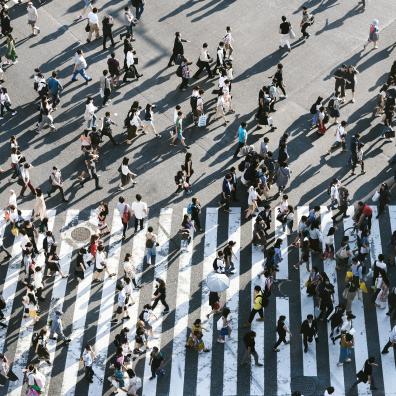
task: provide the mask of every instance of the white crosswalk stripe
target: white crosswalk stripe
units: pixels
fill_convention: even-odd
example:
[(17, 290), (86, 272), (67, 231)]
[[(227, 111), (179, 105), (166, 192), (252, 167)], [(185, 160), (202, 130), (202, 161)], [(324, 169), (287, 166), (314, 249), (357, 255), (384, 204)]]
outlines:
[[(164, 358), (172, 361), (166, 373), (170, 390), (178, 390), (178, 394), (189, 394), (191, 384), (186, 382), (189, 364), (186, 360), (185, 344), (187, 339), (190, 307), (193, 296), (201, 301), (200, 317), (205, 328), (204, 336), (205, 346), (212, 350), (208, 353), (199, 353), (196, 362), (196, 382), (193, 386), (197, 395), (211, 395), (211, 388), (218, 388), (217, 376), (213, 376), (212, 362), (215, 358), (223, 371), (221, 388), (223, 396), (239, 394), (240, 380), (239, 366), (244, 347), (242, 337), (246, 332), (238, 328), (240, 315), (247, 319), (253, 300), (254, 285), (263, 285), (258, 275), (262, 272), (265, 260), (261, 247), (250, 245), (255, 218), (245, 224), (241, 208), (231, 208), (228, 217), (228, 229), (224, 230), (223, 217), (219, 217), (218, 209), (209, 207), (204, 210), (205, 219), (204, 234), (198, 234), (203, 241), (203, 263), (199, 262), (203, 284), (192, 278), (197, 246), (196, 234), (187, 247), (178, 241), (180, 249), (176, 256), (177, 284), (167, 285), (167, 293), (174, 296), (174, 321), (171, 325), (172, 334), (171, 355)], [(56, 367), (57, 377), (61, 376), (61, 387), (57, 391), (50, 378), (55, 368), (42, 362), (40, 369), (47, 377), (44, 393), (74, 396), (82, 367), (79, 360), (83, 350), (84, 330), (89, 327), (95, 327), (94, 348), (98, 356), (93, 365), (96, 376), (92, 384), (85, 384), (89, 396), (96, 396), (105, 393), (110, 387), (107, 377), (112, 374), (106, 368), (113, 355), (111, 341), (111, 320), (115, 311), (116, 279), (106, 275), (98, 290), (100, 297), (99, 314), (95, 323), (88, 323), (91, 293), (93, 268), (89, 267), (72, 297), (67, 295), (69, 280), (56, 275), (52, 289), (48, 320), (55, 310), (68, 309), (70, 323), (62, 323), (72, 329), (70, 344), (58, 350), (56, 341), (48, 341), (51, 362), (59, 360), (64, 367), (64, 371)], [(317, 356), (315, 343), (310, 344), (308, 353), (303, 353), (301, 362), (296, 362), (292, 355), (292, 346), (302, 342), (300, 334), (293, 334), (290, 345), (281, 345), (276, 357), (277, 367), (276, 391), (266, 389), (267, 357), (263, 354), (269, 347), (263, 331), (275, 331), (276, 323), (265, 314), (265, 323), (253, 321), (251, 328), (256, 332), (256, 349), (264, 368), (252, 365), (245, 395), (290, 395), (296, 366), (305, 377), (318, 377), (317, 359), (327, 359), (330, 369), (328, 377), (337, 394), (346, 394), (344, 381), (349, 384), (354, 380), (343, 376), (347, 367), (337, 367), (339, 355), (339, 343), (334, 344), (329, 340), (319, 340), (328, 344), (328, 356)], [(122, 273), (121, 249), (131, 253), (133, 263), (137, 271), (137, 282), (141, 282), (145, 252), (145, 236), (148, 225), (152, 225), (159, 241), (153, 275), (166, 281), (171, 250), (170, 246), (179, 224), (173, 219), (179, 216), (170, 208), (164, 208), (153, 222), (146, 220), (144, 229), (127, 242), (123, 243), (121, 218), (116, 210), (112, 214), (112, 221), (107, 262), (110, 272)], [(206, 315), (211, 311), (208, 302), (209, 291), (206, 285), (206, 277), (213, 269), (212, 265), (217, 251), (224, 246), (218, 242), (218, 233), (225, 231), (227, 240), (236, 241), (234, 262), (236, 273), (230, 276), (230, 286), (221, 296), (231, 311), (233, 327), (231, 337), (226, 337), (226, 344), (211, 345), (218, 334), (217, 327), (218, 315), (207, 320)], [(354, 363), (357, 371), (362, 368), (370, 349), (370, 338), (378, 333), (376, 342), (382, 349), (387, 341), (391, 323), (385, 309), (375, 308), (370, 303), (372, 293), (363, 301), (355, 298), (352, 304), (355, 333)], [(19, 379), (8, 386), (8, 394), (14, 396), (23, 394), (22, 371), (33, 355), (31, 345), (32, 332), (38, 330), (31, 319), (23, 319), (21, 312), (18, 329), (11, 340), (11, 330), (0, 329), (0, 351), (12, 351), (14, 356), (6, 355), (15, 362), (13, 368)], [(15, 298), (22, 287), (18, 282), (21, 275), (21, 234), (13, 239), (12, 258), (7, 264), (1, 292), (6, 302), (5, 323), (9, 323)], [(396, 206), (391, 205), (381, 218), (376, 220), (377, 208), (373, 207), (372, 229), (370, 239), (370, 263), (387, 250), (389, 231), (382, 219), (389, 215), (391, 230), (396, 230)], [(290, 255), (293, 247), (288, 245), (296, 236), (287, 237), (279, 222), (274, 221), (275, 238), (282, 238), (282, 260), (278, 276), (280, 280), (289, 279), (289, 271), (295, 271)], [(381, 355), (382, 369), (376, 368), (383, 379), (385, 396), (391, 396), (396, 386), (396, 370), (394, 353)], [(299, 314), (303, 321), (308, 313), (314, 313), (313, 299), (306, 296), (305, 283), (309, 275), (304, 264), (299, 268), (300, 284), (291, 285), (300, 296)], [(270, 304), (276, 304), (276, 321), (282, 314), (290, 321), (292, 302), (287, 295), (288, 286), (283, 284), (280, 295), (276, 293), (270, 297)], [(240, 252), (244, 251), (246, 245), (249, 249), (243, 253), (250, 259), (248, 279), (252, 282), (244, 292), (251, 294), (249, 308), (244, 306), (241, 293)], [(140, 290), (135, 290), (132, 297), (135, 303), (128, 311), (130, 318), (122, 324), (131, 330), (129, 334), (132, 347), (139, 311), (148, 301), (140, 301)], [(61, 270), (70, 275), (71, 261), (76, 248), (68, 239), (59, 237), (59, 253)], [(338, 291), (344, 286), (344, 272), (335, 270), (335, 260), (324, 260), (323, 267), (336, 290), (334, 305), (339, 304)], [(151, 370), (148, 364), (151, 351), (146, 351), (141, 373), (144, 395), (158, 394), (157, 380), (150, 381)], [(158, 318), (153, 324), (155, 338), (150, 340), (150, 346), (165, 347), (162, 332), (165, 318), (162, 314), (163, 307), (160, 302), (154, 313)], [(324, 238), (332, 224), (332, 212), (323, 206), (321, 210), (321, 230)], [(76, 225), (81, 216), (78, 210), (70, 209), (66, 211), (63, 229)], [(342, 234), (351, 235), (354, 220), (350, 217), (343, 220), (336, 231), (338, 242)], [(366, 328), (368, 311), (375, 309), (377, 322)], [(296, 210), (297, 223), (309, 210), (309, 206), (299, 206)], [(56, 213), (49, 211), (49, 228), (58, 225)], [(371, 394), (366, 384), (358, 384), (359, 394)], [(8, 229), (3, 222), (0, 227), (0, 239)], [(97, 212), (91, 212), (91, 223), (96, 223)], [(199, 283), (198, 295), (192, 288), (193, 282)], [(40, 249), (44, 235), (41, 234), (37, 241)], [(351, 250), (356, 248), (353, 235), (350, 244)], [(21, 214), (27, 219), (30, 215), (29, 210)], [(39, 256), (38, 263), (43, 265), (44, 259)], [(353, 207), (349, 207), (348, 214), (353, 215)], [(121, 329), (117, 326), (113, 334)], [(368, 279), (367, 286), (372, 286)]]

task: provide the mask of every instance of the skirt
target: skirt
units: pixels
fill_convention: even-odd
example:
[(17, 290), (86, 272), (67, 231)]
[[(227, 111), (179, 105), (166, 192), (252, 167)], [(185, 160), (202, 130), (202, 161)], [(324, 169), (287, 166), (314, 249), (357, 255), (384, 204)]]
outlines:
[(131, 180), (131, 176), (130, 174), (126, 175), (125, 175), (121, 173), (121, 182), (122, 186), (124, 186), (128, 184), (129, 184), (130, 180)]
[(50, 356), (49, 352), (47, 348), (41, 345), (38, 346), (37, 355), (38, 355), (40, 359), (46, 360), (50, 360)]
[(134, 125), (127, 127), (127, 136), (128, 140), (132, 140), (133, 138), (137, 136), (137, 127)]

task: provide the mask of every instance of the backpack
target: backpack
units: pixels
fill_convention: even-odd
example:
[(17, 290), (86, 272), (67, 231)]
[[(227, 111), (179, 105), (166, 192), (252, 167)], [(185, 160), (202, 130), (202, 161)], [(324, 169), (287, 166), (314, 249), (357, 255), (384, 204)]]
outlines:
[(4, 309), (6, 308), (6, 304), (5, 300), (3, 296), (0, 296), (0, 310)]
[(328, 104), (328, 108), (332, 110), (334, 109), (334, 105), (335, 101), (334, 99), (330, 99), (329, 103)]
[(122, 290), (124, 286), (121, 280), (118, 280), (116, 284), (116, 288), (119, 292), (120, 291)]
[(247, 161), (243, 160), (238, 164), (238, 170), (242, 172), (245, 170), (245, 166), (246, 162)]
[(193, 207), (193, 203), (190, 203), (187, 208), (187, 214), (191, 215), (192, 213)]
[(147, 239), (146, 242), (146, 248), (153, 248), (154, 244), (154, 243), (152, 239)]
[(124, 224), (129, 222), (130, 218), (130, 214), (128, 208), (127, 204), (126, 206), (125, 204), (124, 210), (122, 216), (122, 221)]
[(181, 77), (182, 77), (182, 67), (180, 66), (179, 65), (176, 71), (176, 76)]
[(89, 136), (90, 136), (92, 144), (96, 146), (98, 146), (100, 143), (101, 139), (99, 134), (98, 131), (92, 131)]
[(314, 115), (314, 113), (315, 115), (317, 111), (316, 106), (317, 106), (316, 102), (311, 106), (310, 111), (310, 113)]

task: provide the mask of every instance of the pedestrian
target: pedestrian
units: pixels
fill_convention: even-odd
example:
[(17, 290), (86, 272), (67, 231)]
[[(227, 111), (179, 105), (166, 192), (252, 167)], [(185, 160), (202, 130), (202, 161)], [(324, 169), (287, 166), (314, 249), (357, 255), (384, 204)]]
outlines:
[(322, 106), (323, 99), (320, 95), (315, 102), (316, 103), (313, 103), (310, 109), (310, 114), (312, 114), (313, 115), (311, 119), (311, 128), (313, 128), (317, 125), (318, 121), (319, 114), (319, 110)]
[(91, 345), (90, 344), (86, 344), (81, 358), (79, 359), (83, 362), (84, 366), (85, 375), (84, 376), (86, 380), (88, 380), (89, 383), (93, 383), (93, 377), (95, 373), (94, 372), (92, 366), (96, 356)]
[(109, 15), (105, 15), (102, 20), (103, 41), (103, 50), (106, 50), (106, 46), (107, 38), (109, 38), (111, 42), (111, 46), (115, 47), (115, 42), (114, 42), (112, 30), (114, 23), (113, 18)]
[(149, 226), (147, 229), (146, 237), (146, 241), (145, 245), (146, 249), (146, 261), (148, 265), (155, 265), (156, 253), (156, 249), (158, 245), (159, 247), (158, 239), (157, 235), (153, 232), (153, 227)]
[(117, 209), (121, 218), (123, 229), (122, 238), (125, 239), (126, 237), (126, 231), (128, 227), (128, 224), (130, 220), (131, 216), (131, 209), (129, 205), (125, 201), (124, 197), (120, 196), (122, 197), (119, 197), (119, 201), (117, 204)]
[(252, 356), (254, 357), (256, 367), (257, 366), (262, 368), (263, 364), (259, 362), (259, 359), (258, 354), (255, 348), (255, 342), (256, 332), (250, 330), (245, 334), (243, 338), (244, 344), (246, 348), (245, 353), (242, 359), (241, 364), (241, 365), (248, 364), (247, 360), (249, 359), (249, 364)]
[[(80, 248), (77, 254), (75, 265), (74, 274), (77, 281), (77, 282), (81, 282), (84, 278), (84, 274), (87, 268), (88, 262), (85, 258), (86, 256), (87, 258), (87, 250), (84, 248)], [(91, 260), (89, 263), (91, 264)]]
[(386, 182), (382, 183), (379, 190), (378, 209), (378, 213), (376, 217), (378, 219), (380, 215), (384, 213), (386, 206), (390, 203), (390, 199), (391, 197), (389, 188), (388, 184)]
[(51, 194), (55, 192), (57, 190), (59, 190), (63, 201), (68, 202), (69, 200), (65, 198), (64, 190), (63, 185), (64, 187), (64, 183), (61, 172), (55, 165), (52, 169), (49, 179), (51, 185), (50, 189), (47, 193), (48, 197), (51, 197)]
[(373, 48), (377, 50), (378, 46), (377, 44), (379, 40), (379, 23), (378, 19), (374, 19), (369, 28), (369, 36), (367, 41), (365, 44), (363, 49), (366, 49), (367, 45), (371, 42), (373, 43)]
[(95, 114), (98, 108), (94, 105), (92, 96), (87, 96), (87, 98), (85, 104), (85, 109), (84, 118), (86, 122), (87, 120), (87, 125), (88, 129), (93, 129), (91, 128), (96, 127), (96, 122), (97, 118)]
[(317, 323), (312, 314), (308, 314), (306, 318), (302, 323), (301, 325), (300, 332), (303, 336), (304, 353), (308, 353), (308, 343), (311, 343), (315, 337), (315, 341), (318, 342), (318, 334)]
[(211, 308), (211, 312), (210, 312), (206, 315), (207, 319), (209, 319), (210, 315), (219, 313), (220, 311), (221, 306), (220, 305), (220, 297), (218, 293), (219, 292), (214, 292), (210, 291), (209, 294), (209, 301), (208, 301)]
[(347, 122), (343, 120), (340, 124), (338, 124), (336, 129), (335, 136), (335, 141), (329, 149), (326, 155), (331, 155), (333, 151), (334, 151), (340, 147), (341, 147), (342, 151), (346, 151), (346, 139), (347, 133), (345, 129), (347, 125)]
[(218, 320), (217, 325), (217, 330), (219, 331), (219, 335), (216, 342), (224, 344), (226, 335), (231, 336), (232, 328), (232, 317), (230, 313), (230, 309), (227, 307), (223, 307), (222, 312), (221, 318)]
[(206, 69), (209, 78), (213, 78), (213, 74), (210, 67), (210, 63), (212, 59), (208, 53), (208, 45), (207, 43), (203, 43), (199, 58), (198, 59), (197, 63), (198, 69), (194, 75), (193, 78), (198, 79), (203, 69)]
[(222, 192), (221, 196), (220, 207), (227, 213), (229, 213), (229, 208), (233, 186), (232, 185), (232, 175), (229, 173), (227, 173), (224, 178), (223, 180), (222, 187)]
[(292, 36), (292, 28), (290, 23), (291, 22), (287, 21), (286, 15), (281, 17), (282, 22), (281, 22), (279, 27), (280, 39), (280, 44), (279, 48), (282, 49), (285, 45), (290, 53), (291, 50), (290, 41), (290, 39)]
[(335, 86), (334, 90), (336, 96), (340, 98), (340, 103), (344, 103), (345, 93), (346, 81), (347, 65), (343, 64), (341, 67), (336, 69), (333, 75), (335, 79)]
[(35, 353), (37, 354), (39, 362), (43, 360), (49, 365), (51, 365), (50, 356), (49, 351), (47, 346), (48, 340), (48, 333), (49, 331), (47, 326), (45, 326), (37, 333), (33, 334), (33, 344), (35, 348)]
[(125, 60), (125, 73), (123, 77), (123, 82), (125, 83), (130, 78), (140, 80), (138, 79), (144, 75), (139, 73), (136, 68), (137, 60), (139, 58), (135, 58), (136, 53), (137, 52), (132, 49), (134, 48), (130, 48), (126, 53)]
[(36, 197), (33, 210), (33, 214), (34, 218), (38, 218), (40, 220), (41, 224), (44, 222), (47, 217), (46, 205), (43, 193), (42, 193), (41, 189), (37, 188), (35, 191), (36, 193)]
[(132, 6), (135, 7), (136, 13), (136, 19), (139, 21), (142, 15), (144, 10), (145, 0), (132, 0)]
[(49, 92), (51, 95), (52, 106), (52, 110), (55, 111), (57, 106), (60, 102), (60, 95), (63, 91), (63, 87), (57, 77), (58, 75), (56, 71), (53, 71), (51, 75), (52, 76), (48, 78), (47, 83), (48, 88)]
[(275, 344), (274, 343), (273, 349), (275, 352), (279, 352), (280, 350), (278, 347), (282, 342), (286, 345), (290, 343), (291, 342), (286, 340), (286, 336), (288, 333), (290, 338), (291, 337), (291, 333), (289, 329), (286, 324), (286, 318), (284, 315), (280, 315), (278, 320), (277, 322), (277, 326), (276, 330), (278, 335), (278, 339)]
[(140, 118), (140, 113), (141, 107), (139, 106), (139, 102), (135, 101), (132, 105), (130, 110), (129, 111), (125, 120), (125, 124), (127, 129), (127, 138), (126, 142), (128, 145), (131, 144), (133, 139), (137, 136), (137, 132), (140, 127), (142, 126), (142, 122)]
[(330, 204), (331, 205), (327, 206), (328, 210), (332, 210), (336, 208), (338, 206), (339, 202), (339, 187), (341, 186), (341, 182), (338, 179), (334, 178), (333, 179), (328, 189), (328, 191), (330, 195)]
[(184, 136), (183, 135), (183, 124), (182, 126), (184, 116), (182, 111), (178, 111), (176, 120), (175, 124), (175, 128), (176, 132), (172, 140), (171, 145), (175, 145), (177, 141), (180, 141), (181, 145), (187, 150), (191, 147), (187, 145), (186, 145)]
[(99, 25), (98, 10), (95, 6), (88, 14), (87, 16), (88, 20), (88, 25), (87, 23), (86, 31), (88, 31), (87, 43), (91, 42), (92, 36), (94, 33), (95, 35), (95, 39), (99, 38), (100, 33), (99, 30)]
[(260, 286), (258, 285), (257, 284), (254, 288), (253, 303), (253, 308), (252, 308), (249, 316), (248, 321), (245, 327), (250, 327), (253, 320), (256, 314), (257, 313), (258, 313), (260, 317), (256, 320), (263, 322), (264, 320), (264, 314), (263, 309), (266, 304), (268, 304), (268, 301), (265, 301), (266, 297), (264, 296)]
[(24, 163), (20, 173), (20, 179), (18, 179), (22, 182), (18, 183), (22, 186), (19, 196), (22, 199), (27, 188), (28, 187), (33, 195), (35, 195), (36, 191), (32, 184), (30, 176), (30, 171), (28, 171), (34, 167), (32, 165), (28, 163)]
[(76, 77), (78, 73), (79, 74), (85, 79), (86, 83), (86, 84), (93, 79), (86, 74), (87, 63), (84, 57), (83, 51), (80, 49), (78, 49), (74, 57), (74, 62), (72, 78), (71, 80), (72, 82), (77, 81)]
[(283, 95), (281, 98), (287, 98), (287, 95), (285, 89), (285, 85), (283, 79), (283, 64), (278, 62), (277, 69), (274, 75), (268, 78), (272, 78), (272, 82), (274, 86), (278, 88), (282, 91)]
[(217, 255), (213, 262), (213, 271), (219, 274), (223, 274), (225, 273), (225, 269), (224, 254), (221, 250), (217, 252)]
[(102, 106), (106, 106), (107, 102), (111, 102), (110, 96), (112, 90), (111, 85), (111, 81), (108, 70), (103, 70), (102, 76), (100, 78), (100, 95), (103, 99)]
[(226, 33), (222, 40), (224, 43), (225, 55), (226, 59), (230, 60), (234, 59), (232, 57), (233, 50), (234, 52), (233, 44), (234, 40), (232, 34), (232, 30), (230, 26), (227, 26), (226, 29)]
[(15, 40), (11, 33), (11, 32), (6, 35), (6, 43), (7, 47), (5, 56), (7, 60), (5, 63), (8, 64), (14, 64), (18, 63), (18, 57), (16, 53), (16, 45)]
[(370, 384), (370, 391), (377, 390), (377, 388), (374, 382), (373, 371), (373, 367), (378, 367), (378, 364), (376, 362), (375, 357), (369, 357), (365, 362), (363, 367), (356, 375), (357, 379), (352, 385), (350, 389), (350, 392), (360, 383), (362, 382)]
[(111, 83), (114, 85), (118, 85), (119, 83), (119, 77), (121, 73), (119, 61), (116, 59), (116, 55), (113, 51), (110, 55), (110, 57), (107, 61), (108, 69), (111, 79)]
[(201, 204), (198, 198), (197, 197), (193, 197), (190, 204), (189, 204), (187, 208), (187, 212), (191, 217), (191, 219), (194, 223), (195, 227), (199, 232), (203, 232), (203, 230), (201, 226), (200, 213), (201, 215)]
[(168, 67), (174, 66), (173, 65), (173, 63), (180, 65), (184, 56), (184, 50), (183, 43), (189, 43), (190, 41), (183, 39), (180, 32), (176, 32), (175, 35), (174, 45), (173, 47), (172, 54), (170, 58), (168, 63)]
[(340, 98), (340, 94), (339, 92), (337, 93), (333, 93), (333, 96), (331, 97), (327, 106), (327, 112), (329, 116), (329, 117), (334, 118), (334, 124), (339, 124), (338, 118), (340, 117), (340, 106), (341, 102)]
[(144, 230), (143, 229), (144, 218), (148, 216), (148, 210), (147, 203), (143, 201), (142, 202), (142, 197), (140, 194), (136, 194), (135, 199), (136, 197), (136, 201), (132, 202), (131, 209), (134, 216), (135, 221), (134, 225), (135, 229), (134, 233), (136, 234), (138, 231), (138, 227), (140, 227), (140, 230)]
[(46, 377), (40, 372), (38, 368), (36, 368), (33, 364), (29, 364), (27, 368), (28, 369), (23, 370), (24, 373), (27, 380), (27, 385), (28, 387), (26, 395), (33, 395), (40, 394), (45, 387), (46, 381)]
[(191, 77), (191, 72), (189, 66), (193, 63), (186, 60), (188, 59), (183, 56), (181, 58), (181, 63), (176, 72), (177, 76), (182, 78), (181, 86), (180, 84), (179, 88), (181, 91), (185, 91), (187, 89), (190, 77)]
[(166, 301), (166, 286), (165, 282), (161, 279), (156, 277), (155, 282), (156, 280), (157, 284), (155, 287), (154, 295), (152, 298), (154, 301), (151, 306), (151, 310), (154, 310), (158, 303), (160, 301), (165, 308), (163, 312), (163, 314), (165, 314), (169, 313), (169, 307)]
[(346, 282), (345, 287), (343, 293), (343, 297), (346, 301), (345, 305), (346, 307), (346, 312), (351, 314), (352, 310), (352, 303), (356, 296), (358, 292), (360, 286), (358, 277), (357, 279), (353, 277), (353, 273), (351, 272), (347, 272), (346, 278)]
[(42, 119), (37, 123), (37, 127), (36, 132), (38, 135), (46, 125), (50, 125), (49, 126), (52, 132), (56, 131), (56, 128), (53, 123), (53, 118), (51, 114), (53, 112), (53, 108), (49, 101), (49, 99), (45, 96), (44, 96), (41, 101), (40, 108), (40, 114), (39, 118)]
[(220, 41), (218, 47), (217, 46), (216, 59), (216, 65), (213, 71), (213, 73), (218, 73), (221, 71), (220, 70), (224, 69), (224, 63), (226, 51), (225, 53), (224, 41)]
[(47, 277), (54, 275), (55, 275), (58, 271), (62, 278), (67, 278), (68, 276), (69, 275), (63, 273), (60, 266), (60, 260), (59, 256), (56, 251), (58, 246), (55, 242), (51, 244), (46, 262), (47, 266)]
[(245, 146), (247, 141), (247, 132), (246, 128), (247, 126), (246, 122), (242, 122), (239, 127), (237, 133), (235, 137), (238, 141), (238, 145), (233, 157), (236, 158), (237, 158), (241, 148)]
[(381, 354), (385, 354), (389, 353), (389, 348), (395, 348), (396, 342), (396, 324), (391, 330), (389, 334), (389, 338), (387, 342), (382, 350)]
[(203, 330), (207, 330), (202, 326), (200, 319), (196, 319), (193, 324), (191, 330), (191, 332), (186, 343), (186, 347), (189, 348), (194, 349), (199, 352), (203, 351), (204, 352), (209, 352), (210, 350), (209, 349), (205, 347), (205, 345), (203, 341)]
[(91, 179), (95, 179), (95, 188), (96, 190), (100, 190), (104, 187), (99, 186), (99, 178), (98, 176), (96, 167), (96, 163), (98, 159), (98, 155), (91, 153), (88, 154), (88, 159), (86, 162), (88, 174), (88, 178), (79, 179), (80, 187), (83, 187), (86, 182)]
[(351, 102), (354, 103), (355, 101), (355, 89), (357, 78), (357, 74), (359, 74), (358, 70), (353, 66), (349, 65), (346, 71), (346, 84), (345, 88), (347, 89), (351, 89), (352, 93), (352, 95)]
[(28, 21), (28, 25), (30, 25), (32, 29), (32, 35), (35, 36), (39, 33), (40, 33), (40, 28), (36, 25), (38, 17), (38, 13), (36, 7), (34, 7), (32, 1), (28, 1), (27, 6)]
[(164, 357), (162, 351), (160, 351), (158, 347), (154, 346), (152, 351), (150, 354), (150, 359), (149, 364), (151, 367), (151, 377), (148, 379), (152, 380), (156, 378), (156, 376), (163, 375), (165, 374), (165, 370), (162, 368), (164, 364)]
[[(52, 316), (52, 319), (49, 338), (52, 340), (57, 340), (58, 338), (62, 339), (63, 342), (67, 344), (71, 341), (71, 339), (66, 337), (63, 332), (63, 327), (62, 320), (63, 312), (59, 310), (56, 310)], [(55, 333), (57, 336), (57, 338), (54, 337)]]
[(300, 23), (301, 31), (302, 35), (302, 39), (308, 39), (310, 36), (310, 34), (306, 31), (308, 27), (312, 25), (314, 22), (314, 16), (308, 12), (308, 11), (307, 7), (303, 6), (302, 8), (303, 12), (302, 15), (302, 19)]
[(136, 270), (134, 265), (131, 260), (131, 254), (127, 253), (125, 256), (123, 264), (124, 276), (130, 278), (135, 288), (135, 289), (139, 289), (142, 287), (137, 284), (136, 277)]
[(291, 177), (291, 172), (288, 166), (287, 161), (285, 161), (283, 165), (278, 167), (276, 174), (276, 182), (278, 189), (278, 193), (275, 195), (279, 196), (282, 192), (283, 193), (289, 182)]
[(102, 282), (103, 280), (101, 275), (103, 271), (103, 270), (107, 273), (109, 277), (112, 277), (116, 275), (115, 273), (110, 273), (109, 268), (108, 270), (106, 255), (103, 244), (97, 247), (97, 251), (95, 257), (95, 268), (93, 278), (93, 282)]
[(225, 266), (225, 270), (227, 274), (234, 274), (235, 268), (234, 264), (232, 260), (233, 258), (237, 260), (237, 258), (233, 250), (233, 249), (236, 245), (235, 241), (230, 240), (224, 248), (223, 251)]
[(126, 34), (130, 35), (132, 41), (135, 41), (133, 34), (133, 27), (137, 25), (136, 24), (137, 21), (134, 16), (132, 12), (128, 6), (124, 6), (124, 17), (125, 27), (126, 33), (122, 33), (120, 35), (120, 39), (121, 41), (125, 35), (126, 37)]
[[(0, 353), (0, 373), (4, 378), (6, 380), (14, 382), (18, 380), (18, 378), (12, 370), (12, 362), (10, 362), (4, 354)], [(3, 384), (1, 385), (5, 385), (7, 384)], [(2, 379), (1, 376), (0, 379)]]
[(161, 136), (156, 130), (154, 123), (154, 110), (156, 106), (151, 104), (147, 104), (145, 108), (144, 117), (142, 121), (142, 125), (143, 129), (142, 133), (146, 135), (147, 131), (151, 131), (154, 133), (157, 138), (161, 138)]
[(17, 114), (17, 110), (16, 112), (11, 106), (12, 106), (11, 100), (9, 96), (8, 91), (5, 87), (1, 87), (0, 90), (0, 120), (4, 118), (4, 109), (8, 109), (6, 110), (12, 113), (10, 114), (13, 116)]

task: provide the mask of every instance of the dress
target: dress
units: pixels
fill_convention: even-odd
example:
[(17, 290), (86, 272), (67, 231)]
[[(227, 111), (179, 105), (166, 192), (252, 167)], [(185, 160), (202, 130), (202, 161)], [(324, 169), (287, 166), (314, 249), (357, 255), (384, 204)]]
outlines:
[(12, 61), (13, 62), (15, 62), (17, 58), (15, 43), (15, 40), (12, 38), (7, 37), (6, 44), (7, 42), (6, 58)]
[(43, 195), (39, 196), (36, 196), (34, 207), (34, 213), (35, 217), (39, 217), (42, 222), (43, 220), (43, 219), (47, 217), (46, 206), (45, 200)]

